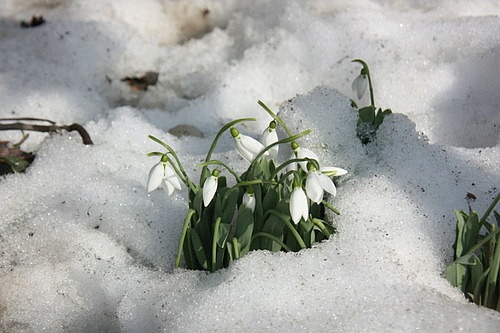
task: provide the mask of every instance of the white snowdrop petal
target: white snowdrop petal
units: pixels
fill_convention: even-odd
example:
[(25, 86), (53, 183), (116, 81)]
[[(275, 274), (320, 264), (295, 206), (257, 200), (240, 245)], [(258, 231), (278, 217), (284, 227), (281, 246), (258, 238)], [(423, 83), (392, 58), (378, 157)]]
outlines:
[(162, 162), (159, 162), (152, 167), (149, 173), (147, 185), (147, 191), (150, 192), (156, 189), (161, 185), (164, 174), (164, 167)]
[(306, 193), (309, 198), (314, 202), (318, 204), (322, 201), (324, 195), (324, 191), (320, 184), (318, 180), (318, 177), (316, 172), (309, 172), (306, 179)]
[(334, 196), (336, 196), (336, 189), (335, 185), (331, 179), (327, 176), (326, 175), (321, 173), (322, 172), (318, 172), (317, 175), (316, 179), (323, 190), (329, 193)]

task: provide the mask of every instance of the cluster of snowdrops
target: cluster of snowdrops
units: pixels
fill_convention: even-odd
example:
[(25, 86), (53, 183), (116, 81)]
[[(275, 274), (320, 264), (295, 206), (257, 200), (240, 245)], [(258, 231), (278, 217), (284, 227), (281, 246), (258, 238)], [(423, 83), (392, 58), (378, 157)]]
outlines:
[[(252, 118), (237, 119), (223, 126), (214, 139), (201, 168), (200, 180), (196, 183), (190, 179), (176, 153), (169, 145), (153, 136), (148, 136), (163, 146), (167, 152), (153, 152), (147, 155), (160, 157), (160, 161), (150, 169), (147, 187), (149, 192), (161, 187), (170, 195), (184, 184), (188, 190), (189, 207), (180, 237), (176, 266), (179, 266), (183, 256), (187, 268), (213, 271), (227, 266), (233, 261), (255, 249), (265, 249), (273, 251), (296, 251), (309, 247), (314, 243), (328, 238), (335, 230), (328, 218), (327, 210), (338, 214), (337, 210), (325, 200), (326, 195), (336, 196), (336, 187), (332, 178), (346, 174), (347, 170), (322, 165), (314, 152), (299, 145), (296, 140), (312, 132), (309, 130), (293, 135), (284, 122), (263, 103), (258, 102), (274, 119), (263, 132), (259, 140), (240, 133), (235, 125), (256, 119)], [(221, 136), (228, 133), (233, 139), (236, 150), (249, 164), (247, 170), (239, 175), (228, 164), (210, 158)], [(277, 162), (280, 145), (290, 145), (292, 152), (290, 157), (282, 163)], [(280, 141), (276, 130), (279, 124), (288, 135)], [(224, 175), (226, 171), (230, 175), (229, 179)]]

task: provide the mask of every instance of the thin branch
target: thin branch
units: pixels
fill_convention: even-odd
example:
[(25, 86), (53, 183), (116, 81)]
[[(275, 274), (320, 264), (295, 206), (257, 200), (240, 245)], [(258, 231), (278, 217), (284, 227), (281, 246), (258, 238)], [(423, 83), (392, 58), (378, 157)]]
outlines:
[[(19, 130), (26, 131), (49, 132), (57, 132), (61, 130), (72, 131), (77, 131), (81, 137), (85, 145), (94, 145), (87, 131), (80, 124), (74, 123), (70, 125), (45, 125), (27, 124), (19, 122), (7, 124), (0, 124), (0, 130)], [(20, 119), (29, 120), (46, 121), (52, 123), (51, 121), (47, 120), (38, 119), (32, 118), (26, 118), (8, 119), (2, 118), (0, 121), (13, 120), (22, 120)]]

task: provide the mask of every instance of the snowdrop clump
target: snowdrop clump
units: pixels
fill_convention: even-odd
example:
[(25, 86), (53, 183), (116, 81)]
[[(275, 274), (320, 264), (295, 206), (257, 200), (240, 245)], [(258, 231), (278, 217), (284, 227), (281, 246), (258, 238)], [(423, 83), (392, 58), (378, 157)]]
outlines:
[[(179, 242), (176, 266), (180, 266), (182, 255), (187, 268), (208, 270), (212, 272), (227, 266), (233, 261), (256, 249), (265, 249), (273, 251), (298, 251), (330, 237), (336, 231), (331, 222), (331, 216), (325, 212), (325, 208), (338, 215), (338, 211), (325, 199), (325, 192), (334, 197), (337, 192), (332, 177), (344, 175), (348, 171), (334, 167), (321, 167), (318, 156), (311, 150), (299, 146), (296, 140), (312, 132), (308, 130), (294, 135), (287, 127), (283, 120), (275, 114), (263, 103), (258, 102), (274, 119), (263, 132), (259, 141), (249, 136), (240, 133), (235, 125), (242, 122), (256, 120), (252, 118), (238, 119), (223, 126), (214, 139), (205, 159), (198, 184), (191, 181), (175, 151), (168, 144), (153, 136), (149, 137), (163, 146), (168, 152), (152, 152), (147, 156), (159, 156), (161, 160), (150, 169), (147, 187), (149, 192), (163, 186), (168, 196), (172, 195), (175, 189), (181, 190), (181, 180), (188, 189), (189, 207), (183, 226)], [(233, 139), (236, 152), (251, 165), (243, 174), (239, 175), (229, 166), (218, 160), (212, 160), (211, 156), (220, 138), (228, 129)], [(279, 145), (290, 143), (293, 152), (291, 157), (283, 163), (277, 161)], [(287, 134), (286, 138), (279, 140), (276, 130), (277, 124), (281, 125)], [(234, 179), (230, 185), (227, 178), (220, 173), (224, 168)]]

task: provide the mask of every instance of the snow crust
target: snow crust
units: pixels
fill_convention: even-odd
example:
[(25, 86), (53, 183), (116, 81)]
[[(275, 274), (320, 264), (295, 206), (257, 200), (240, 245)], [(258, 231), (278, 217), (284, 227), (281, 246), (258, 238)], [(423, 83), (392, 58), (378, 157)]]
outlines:
[[(76, 133), (50, 135), (33, 133), (22, 147), (37, 152), (35, 161), (24, 174), (9, 175), (0, 181), (0, 332), (192, 332), (201, 331), (408, 332), (499, 331), (499, 313), (470, 304), (444, 280), (442, 272), (451, 258), (455, 228), (453, 209), (468, 209), (464, 197), (470, 191), (478, 198), (472, 207), (482, 213), (498, 192), (500, 181), (499, 151), (500, 99), (500, 5), (495, 1), (284, 1), (276, 1), (44, 0), (4, 0), (0, 5), (0, 117), (45, 117), (63, 124), (79, 122), (89, 131), (95, 145), (85, 147)], [(212, 274), (173, 268), (179, 235), (187, 204), (185, 190), (167, 199), (161, 190), (146, 195), (146, 174), (157, 160), (145, 154), (161, 148), (146, 137), (152, 134), (173, 145), (193, 178), (221, 124), (236, 118), (256, 117), (259, 121), (246, 123), (241, 131), (255, 136), (268, 124), (269, 116), (255, 103), (259, 99), (278, 112), (294, 131), (314, 129), (300, 144), (314, 150), (325, 164), (344, 168), (350, 173), (338, 180), (338, 195), (332, 202), (343, 214), (333, 220), (339, 232), (329, 240), (299, 253), (253, 252), (226, 269)], [(355, 135), (356, 113), (350, 106), (351, 83), (360, 68), (349, 61), (356, 58), (366, 59), (374, 78), (376, 105), (394, 110), (381, 126), (375, 143), (363, 146)], [(120, 78), (141, 75), (147, 71), (159, 72), (159, 82), (144, 92), (131, 90)], [(214, 157), (230, 162), (239, 171), (247, 166), (233, 149), (229, 134), (222, 139)], [(204, 137), (172, 135), (169, 130), (184, 123), (200, 129)], [(18, 23), (34, 15), (43, 15), (47, 23), (37, 28), (21, 29)], [(2, 140), (18, 141), (20, 132), (0, 132)]]

